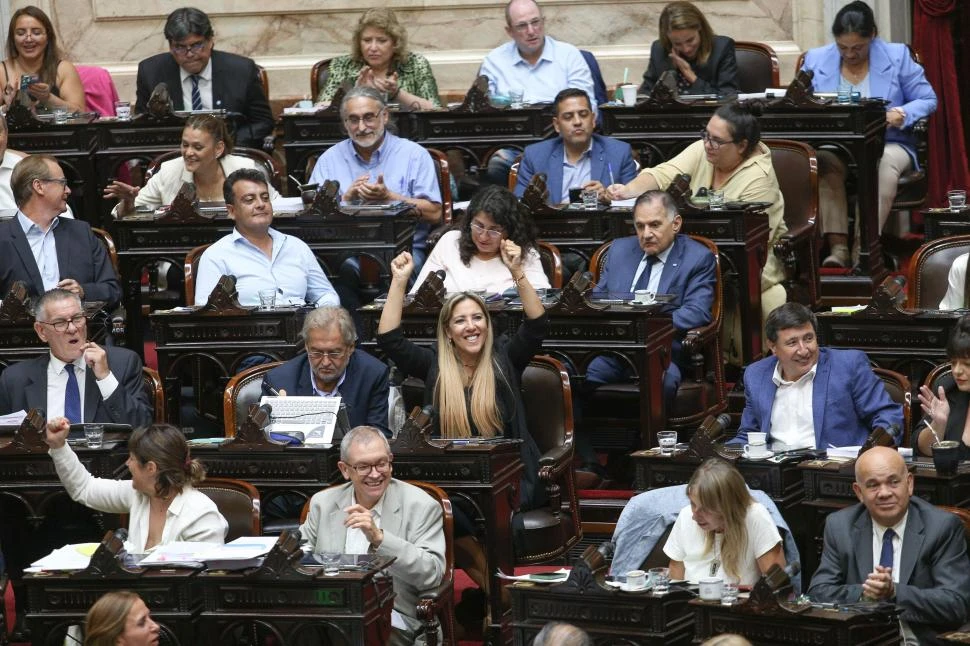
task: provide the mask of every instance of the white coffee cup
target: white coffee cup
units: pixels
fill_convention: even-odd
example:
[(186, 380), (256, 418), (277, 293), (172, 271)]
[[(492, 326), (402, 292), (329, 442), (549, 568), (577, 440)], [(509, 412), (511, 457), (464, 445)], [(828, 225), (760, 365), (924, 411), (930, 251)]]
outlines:
[(699, 595), (701, 600), (708, 601), (721, 601), (723, 581), (720, 577), (706, 577), (699, 580)]
[(768, 449), (766, 444), (745, 444), (743, 448), (743, 453), (744, 457), (752, 458), (763, 457), (768, 454)]
[(655, 302), (656, 295), (654, 292), (644, 289), (639, 289), (634, 291), (634, 302), (645, 305), (652, 304)]
[(637, 95), (637, 86), (633, 84), (620, 85), (622, 93), (622, 99), (625, 106), (632, 107), (636, 105)]
[(644, 589), (647, 585), (647, 573), (642, 570), (632, 570), (627, 572), (626, 577), (626, 587), (629, 589)]
[(749, 432), (747, 435), (748, 443), (752, 445), (766, 444), (767, 440), (767, 433), (763, 432)]

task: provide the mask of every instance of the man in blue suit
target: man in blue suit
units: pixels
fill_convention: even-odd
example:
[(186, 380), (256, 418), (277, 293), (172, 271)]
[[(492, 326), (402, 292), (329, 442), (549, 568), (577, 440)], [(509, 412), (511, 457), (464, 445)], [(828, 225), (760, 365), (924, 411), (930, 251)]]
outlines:
[(388, 421), (389, 367), (369, 354), (355, 351), (357, 335), (351, 316), (344, 308), (326, 306), (315, 309), (306, 316), (302, 333), (307, 351), (268, 372), (264, 378), (262, 386), (264, 395), (283, 395), (341, 397), (341, 403), (346, 405), (350, 427), (374, 426), (389, 434)]
[(862, 351), (819, 348), (817, 340), (817, 319), (809, 309), (799, 303), (787, 303), (770, 312), (765, 327), (768, 347), (774, 354), (748, 366), (744, 374), (746, 401), (738, 434), (731, 442), (746, 443), (748, 431), (768, 432), (768, 442), (786, 449), (861, 445), (873, 430), (881, 428), (897, 435), (898, 442), (903, 422), (902, 407), (891, 400), (881, 380), (873, 372), (866, 356)]
[(589, 97), (585, 91), (577, 88), (568, 88), (558, 93), (554, 101), (555, 111), (553, 125), (559, 137), (530, 145), (525, 149), (518, 173), (515, 193), (520, 199), (535, 173), (545, 173), (548, 192), (547, 202), (554, 205), (569, 202), (569, 188), (595, 189), (603, 202), (610, 203), (605, 187), (617, 182), (630, 182), (637, 172), (629, 144), (594, 133), (595, 117)]
[[(631, 298), (634, 291), (641, 289), (674, 297), (665, 307), (672, 317), (675, 334), (672, 350), (672, 360), (663, 378), (664, 397), (667, 407), (671, 405), (680, 383), (684, 361), (680, 349), (680, 340), (686, 331), (710, 323), (716, 280), (715, 258), (708, 247), (680, 233), (682, 220), (672, 199), (666, 192), (652, 190), (639, 195), (632, 213), (637, 235), (613, 240), (607, 260), (593, 293), (594, 298)], [(631, 376), (630, 370), (618, 360), (609, 356), (598, 356), (587, 367), (584, 389), (587, 394), (600, 385), (627, 381)], [(595, 461), (589, 438), (580, 433), (577, 437), (577, 450), (587, 465)]]

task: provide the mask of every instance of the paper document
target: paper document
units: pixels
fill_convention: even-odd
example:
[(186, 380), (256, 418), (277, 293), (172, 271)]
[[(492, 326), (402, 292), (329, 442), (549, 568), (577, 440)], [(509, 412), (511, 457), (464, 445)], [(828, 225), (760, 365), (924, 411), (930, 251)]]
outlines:
[(0, 416), (0, 426), (20, 426), (28, 414), (24, 409), (19, 411)]
[(70, 544), (56, 549), (46, 556), (32, 563), (25, 571), (31, 572), (67, 570), (81, 570), (88, 567), (91, 557), (100, 543), (83, 543), (81, 544)]
[(828, 458), (833, 459), (831, 458), (853, 459), (857, 458), (858, 454), (861, 449), (861, 446), (846, 446), (842, 447), (828, 447), (826, 450), (826, 454)]

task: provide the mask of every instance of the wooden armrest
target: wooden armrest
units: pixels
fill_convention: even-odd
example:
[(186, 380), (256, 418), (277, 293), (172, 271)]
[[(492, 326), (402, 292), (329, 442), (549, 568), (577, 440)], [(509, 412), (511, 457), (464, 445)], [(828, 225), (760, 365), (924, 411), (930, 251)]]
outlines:
[(690, 354), (701, 352), (703, 347), (715, 341), (719, 332), (716, 322), (713, 321), (707, 325), (689, 330), (682, 341), (682, 348), (685, 353)]
[(437, 635), (440, 624), (438, 614), (453, 596), (454, 580), (443, 580), (434, 591), (423, 593), (416, 605), (416, 617), (424, 624), (424, 632), (427, 646), (437, 646), (438, 642)]
[(572, 445), (568, 446), (559, 446), (549, 450), (539, 458), (539, 463), (540, 467), (545, 466), (551, 467), (556, 471), (560, 470), (563, 465), (568, 465), (570, 455), (572, 452)]
[(456, 223), (449, 223), (447, 224), (443, 224), (436, 227), (430, 231), (426, 239), (427, 248), (429, 252), (437, 243), (440, 238), (446, 233), (454, 228), (458, 228)]

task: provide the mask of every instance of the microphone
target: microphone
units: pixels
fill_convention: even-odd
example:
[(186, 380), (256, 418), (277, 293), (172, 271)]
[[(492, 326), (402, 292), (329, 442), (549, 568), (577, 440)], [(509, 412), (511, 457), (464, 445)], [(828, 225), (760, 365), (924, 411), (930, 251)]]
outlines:
[(727, 414), (722, 413), (716, 417), (708, 416), (702, 423), (699, 429), (705, 432), (711, 439), (715, 439), (724, 433), (731, 422), (731, 417)]
[(445, 280), (446, 276), (446, 271), (442, 269), (438, 269), (440, 270), (436, 270), (432, 273), (434, 273), (443, 281)]
[(129, 534), (127, 528), (120, 527), (114, 531), (114, 536), (123, 542), (127, 541)]

